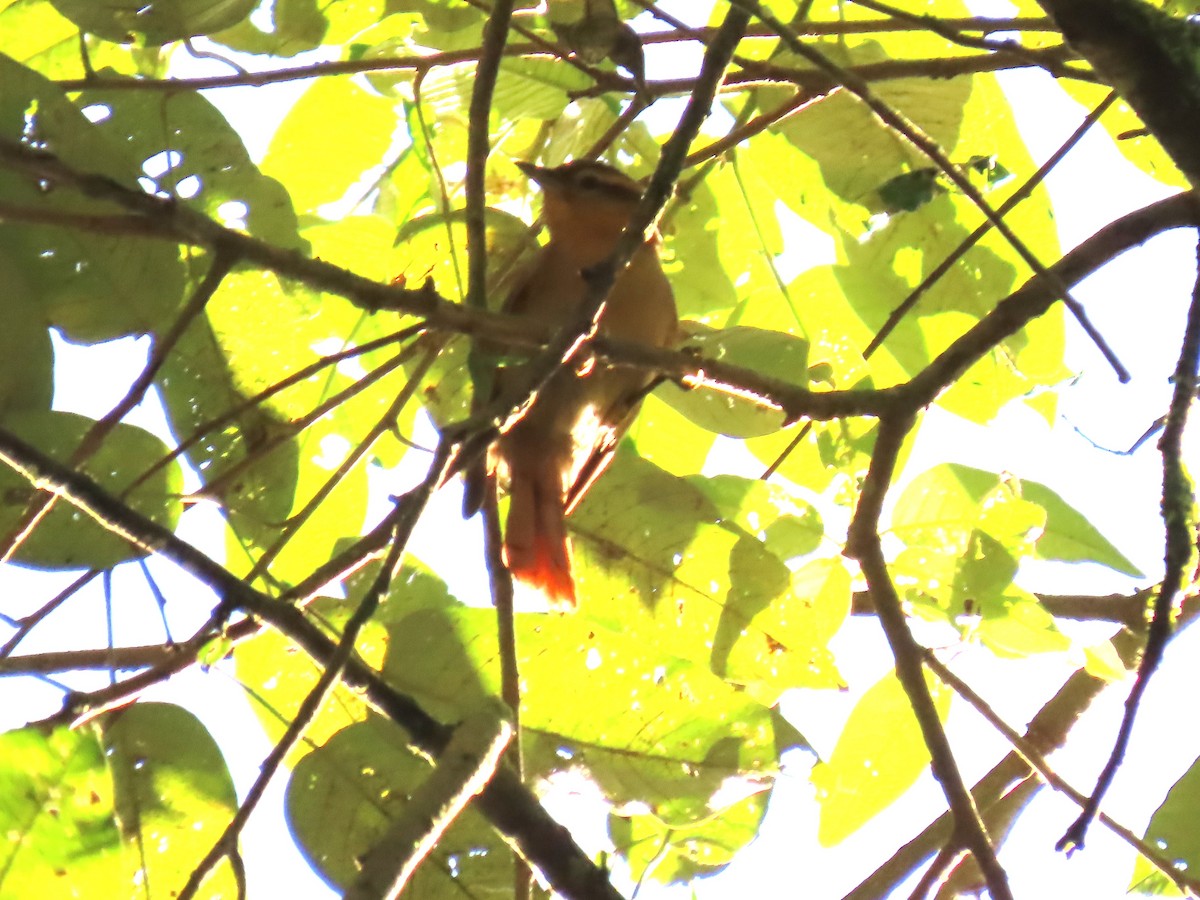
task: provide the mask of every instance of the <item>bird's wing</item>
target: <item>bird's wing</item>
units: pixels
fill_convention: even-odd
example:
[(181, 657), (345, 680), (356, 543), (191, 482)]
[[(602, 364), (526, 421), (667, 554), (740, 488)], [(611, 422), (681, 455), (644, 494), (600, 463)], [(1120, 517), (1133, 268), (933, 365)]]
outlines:
[(569, 516), (594, 483), (606, 470), (613, 460), (619, 442), (634, 420), (640, 407), (644, 393), (638, 392), (631, 396), (622, 396), (605, 414), (601, 419), (610, 425), (602, 431), (590, 454), (578, 468), (573, 482), (568, 488), (564, 502), (565, 515)]

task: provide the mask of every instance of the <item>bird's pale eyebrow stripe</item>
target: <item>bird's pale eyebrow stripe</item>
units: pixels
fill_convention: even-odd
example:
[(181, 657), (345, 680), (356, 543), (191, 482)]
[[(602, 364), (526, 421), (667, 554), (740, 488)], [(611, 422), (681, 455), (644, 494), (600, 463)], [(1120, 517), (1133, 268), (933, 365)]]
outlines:
[(585, 172), (603, 184), (604, 188), (618, 192), (634, 200), (640, 199), (643, 193), (641, 188), (627, 176), (605, 165), (586, 163), (580, 163), (575, 169), (581, 174)]

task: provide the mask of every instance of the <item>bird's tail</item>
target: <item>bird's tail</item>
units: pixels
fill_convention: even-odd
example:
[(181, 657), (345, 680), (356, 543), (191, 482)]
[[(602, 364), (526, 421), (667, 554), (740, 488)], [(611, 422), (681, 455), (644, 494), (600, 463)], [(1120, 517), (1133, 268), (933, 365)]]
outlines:
[(513, 578), (518, 582), (535, 588), (545, 596), (554, 610), (571, 612), (577, 606), (571, 567), (571, 554), (566, 530), (561, 479), (554, 466), (544, 464), (520, 467), (512, 472), (510, 488), (510, 504), (504, 538), (505, 561)]

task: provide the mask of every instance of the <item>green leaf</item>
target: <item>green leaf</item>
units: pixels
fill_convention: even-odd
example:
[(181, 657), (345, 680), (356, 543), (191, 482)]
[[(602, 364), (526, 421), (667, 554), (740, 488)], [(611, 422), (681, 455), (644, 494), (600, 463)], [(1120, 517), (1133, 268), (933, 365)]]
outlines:
[[(178, 249), (172, 244), (116, 234), (6, 219), (0, 223), (0, 256), (7, 258), (3, 267), (21, 270), (29, 298), (41, 306), (44, 323), (60, 328), (70, 340), (91, 342), (154, 331), (165, 323), (181, 301), (185, 281)], [(78, 172), (106, 176), (136, 191), (143, 160), (93, 126), (53, 83), (0, 55), (0, 135), (39, 147)], [(64, 185), (48, 192), (16, 171), (0, 171), (0, 202), (61, 217), (123, 214), (114, 204), (89, 199)]]
[[(925, 164), (926, 160), (905, 142), (897, 141), (891, 131), (869, 108), (844, 91), (785, 119), (774, 129), (820, 165), (823, 182), (835, 196), (834, 207), (847, 226), (860, 228), (864, 218), (852, 217), (852, 206), (908, 166)], [(877, 83), (872, 90), (881, 100), (907, 116), (942, 147), (954, 148), (962, 131), (964, 110), (974, 82), (964, 79), (899, 79)], [(868, 64), (888, 57), (875, 39), (853, 38), (848, 54), (835, 51), (831, 55), (842, 64)], [(787, 92), (779, 87), (759, 91), (759, 106), (768, 110), (786, 98)], [(772, 61), (796, 65), (796, 57), (782, 51)]]
[(55, 77), (44, 69), (45, 57), (70, 42), (77, 58), (77, 42), (79, 34), (77, 27), (58, 12), (48, 0), (24, 0), (24, 2), (13, 2), (0, 9), (0, 54), (26, 64), (36, 59), (38, 64), (33, 67), (47, 77)]
[[(892, 514), (892, 531), (907, 543), (946, 547), (951, 552), (964, 547), (971, 533), (981, 527), (1008, 547), (1023, 553), (1026, 545), (1035, 541), (1033, 549), (1040, 558), (1067, 561), (1094, 561), (1128, 575), (1139, 576), (1140, 572), (1083, 517), (1050, 488), (1037, 482), (1023, 481), (957, 464), (943, 464), (917, 476), (900, 495)], [(1045, 523), (1039, 530), (1037, 516), (1030, 513), (1028, 503), (1044, 509)]]
[(256, 6), (256, 0), (139, 0), (105, 0), (101, 4), (89, 0), (52, 0), (57, 10), (77, 24), (81, 29), (117, 43), (128, 43), (140, 35), (148, 45), (159, 45), (185, 38), (208, 34), (231, 26), (247, 17)]
[(767, 793), (757, 792), (714, 810), (709, 818), (697, 824), (671, 824), (652, 814), (609, 814), (609, 834), (617, 851), (625, 857), (639, 882), (646, 878), (665, 884), (687, 882), (697, 877), (715, 874), (729, 864), (742, 849), (756, 837), (766, 810)]
[[(411, 287), (430, 279), (444, 297), (465, 299), (466, 257), (465, 212), (458, 210), (447, 214), (436, 213), (420, 216), (405, 222), (395, 237), (400, 265), (395, 277)], [(498, 305), (504, 298), (503, 286), (511, 283), (512, 274), (522, 257), (537, 248), (528, 226), (517, 217), (496, 209), (487, 209), (484, 215), (489, 250), (488, 263), (489, 298)]]
[(298, 447), (292, 436), (294, 430), (264, 405), (246, 405), (247, 396), (235, 378), (206, 317), (196, 319), (187, 330), (159, 373), (158, 382), (175, 433), (179, 435), (189, 461), (200, 474), (210, 494), (218, 498), (229, 512), (265, 522), (283, 522), (292, 508), (298, 477)]
[[(1196, 811), (1200, 806), (1200, 759), (1196, 759), (1171, 788), (1163, 802), (1153, 814), (1144, 834), (1144, 840), (1185, 873), (1195, 871), (1200, 862), (1200, 832), (1196, 828)], [(1170, 881), (1144, 858), (1138, 856), (1130, 884), (1130, 891), (1137, 891), (1139, 895), (1180, 896)]]
[[(147, 479), (142, 477), (166, 456), (168, 449), (157, 437), (137, 427), (120, 422), (108, 435), (99, 449), (80, 468), (111, 496), (121, 498), (133, 509), (172, 530), (181, 512), (182, 475), (176, 462), (157, 468)], [(119, 563), (144, 556), (146, 551), (98, 523), (95, 519), (63, 500), (57, 501), (17, 550), (13, 559), (34, 566), (45, 568), (109, 568)], [(67, 463), (94, 421), (70, 412), (28, 410), (11, 413), (1, 425), (60, 463)], [(25, 522), (29, 504), (47, 495), (36, 492), (21, 474), (5, 466), (0, 471), (0, 533), (11, 535)]]
[(81, 92), (77, 102), (81, 108), (100, 118), (95, 127), (98, 132), (126, 149), (140, 168), (152, 176), (157, 189), (178, 198), (180, 202), (229, 227), (244, 231), (276, 246), (306, 252), (309, 246), (300, 237), (291, 197), (281, 183), (263, 174), (250, 158), (242, 139), (216, 107), (200, 93), (184, 91), (167, 95), (129, 91), (94, 89)]
[(715, 314), (727, 313), (737, 304), (738, 294), (731, 276), (726, 272), (720, 244), (722, 219), (718, 214), (716, 197), (706, 180), (678, 201), (664, 235), (664, 270), (670, 278), (676, 297), (681, 318), (705, 321)]
[[(272, 578), (292, 585), (311, 573), (314, 560), (329, 560), (341, 538), (357, 536), (362, 532), (367, 509), (367, 453), (345, 468), (351, 454), (359, 445), (347, 440), (343, 417), (337, 414), (319, 420), (295, 442), (299, 476), (295, 486), (294, 505), (283, 520), (265, 520), (252, 515), (236, 516), (232, 522), (229, 564), (235, 572), (259, 564), (263, 554), (271, 554), (270, 570)], [(270, 466), (272, 456), (266, 456), (260, 465)], [(284, 447), (284, 456), (290, 455), (290, 447)]]
[[(0, 892), (6, 897), (71, 897), (100, 900), (113, 897), (118, 885), (154, 885), (166, 895), (179, 891), (197, 862), (225, 828), (237, 805), (228, 770), (211, 736), (191, 713), (171, 704), (141, 702), (104, 718), (99, 741), (93, 729), (15, 730), (0, 737), (0, 822), (8, 839), (0, 859)], [(205, 889), (236, 892), (228, 867), (216, 870)]]
[(1023, 495), (1046, 510), (1047, 519), (1044, 533), (1037, 543), (1037, 554), (1044, 559), (1070, 562), (1083, 561), (1094, 561), (1132, 577), (1143, 577), (1143, 573), (1114, 546), (1080, 513), (1064, 501), (1061, 496), (1046, 485), (1025, 481), (1022, 485)]
[[(212, 372), (207, 379), (180, 392), (177, 403), (197, 391), (216, 419), (239, 409), (234, 419), (242, 428), (210, 440), (209, 466), (203, 470), (208, 486), (235, 515), (231, 563), (239, 572), (260, 564), (263, 553), (276, 560), (270, 570), (276, 579), (290, 582), (308, 575), (314, 559), (327, 559), (338, 539), (359, 534), (367, 511), (367, 468), (382, 433), (393, 427), (410, 426), (418, 400), (388, 421), (384, 417), (409, 382), (396, 357), (404, 348), (389, 348), (369, 358), (348, 359), (337, 365), (320, 365), (327, 354), (346, 350), (396, 324), (391, 315), (372, 318), (349, 304), (283, 284), (271, 273), (247, 272), (228, 276), (206, 308), (212, 335), (206, 338), (199, 324), (189, 348), (196, 373)], [(377, 364), (390, 366), (373, 384), (363, 379), (367, 367)], [(271, 392), (247, 410), (241, 398), (257, 396)], [(398, 455), (391, 438), (382, 445), (389, 456)], [(287, 389), (275, 390), (286, 379), (293, 379)]]
[[(826, 847), (838, 844), (899, 798), (928, 766), (930, 758), (908, 698), (894, 674), (889, 673), (867, 691), (855, 706), (828, 761), (820, 763), (813, 771), (812, 779), (821, 809), (818, 839)], [(928, 678), (940, 719), (944, 721), (948, 712), (951, 692)]]
[(0, 894), (7, 897), (57, 896), (101, 899), (111, 895), (110, 888), (128, 875), (121, 852), (121, 835), (113, 811), (113, 790), (100, 743), (91, 729), (70, 730), (62, 727), (49, 732), (27, 727), (0, 735), (0, 824), (7, 838), (0, 854)]
[[(788, 381), (799, 387), (807, 386), (807, 341), (784, 333), (740, 326), (718, 331), (695, 326), (685, 345), (700, 355), (747, 368)], [(686, 390), (669, 383), (658, 392), (658, 396), (696, 424), (717, 433), (740, 438), (756, 437), (777, 431), (782, 427), (785, 417), (782, 411), (740, 396), (702, 388)]]
[(388, 5), (390, 12), (419, 12), (431, 32), (444, 33), (451, 33), (465, 29), (475, 31), (481, 24), (482, 15), (478, 10), (451, 0), (391, 0)]
[(726, 475), (707, 478), (696, 477), (688, 480), (713, 502), (722, 517), (744, 531), (763, 540), (776, 555), (785, 560), (810, 553), (819, 546), (824, 530), (819, 513), (813, 506), (797, 500), (785, 490), (776, 485), (761, 480)]
[(878, 208), (871, 211), (890, 215), (901, 212), (912, 212), (929, 202), (937, 195), (945, 192), (945, 188), (939, 180), (939, 171), (931, 167), (917, 169), (894, 177), (879, 187), (877, 192), (880, 203)]
[[(693, 481), (677, 479), (631, 454), (620, 451), (611, 469), (595, 484), (568, 524), (576, 554), (576, 583), (583, 609), (612, 629), (640, 635), (647, 644), (672, 647), (670, 652), (704, 666), (768, 706), (774, 704), (782, 690), (796, 686), (835, 687), (842, 682), (824, 645), (827, 634), (816, 631), (807, 611), (812, 598), (796, 595), (790, 570), (763, 542), (724, 517)], [(848, 611), (849, 579), (830, 571), (829, 590), (817, 590), (820, 607), (828, 603), (834, 618)]]
[(979, 627), (980, 640), (999, 657), (1020, 658), (1040, 653), (1064, 652), (1070, 649), (1072, 641), (1059, 631), (1053, 617), (1034, 595), (1014, 587), (1008, 588), (1000, 604), (992, 604), (986, 609)]
[[(217, 743), (192, 712), (168, 703), (140, 702), (108, 716), (101, 730), (104, 748), (113, 779), (115, 812), (129, 862), (137, 861), (137, 880), (164, 887), (164, 892), (182, 889), (195, 867), (225, 829), (238, 806), (232, 780)], [(224, 863), (205, 882), (206, 891), (235, 891), (233, 871)]]
[[(364, 313), (346, 303), (285, 284), (270, 272), (246, 271), (227, 276), (206, 309), (214, 337), (238, 391), (251, 397), (320, 360), (322, 351), (337, 352), (348, 348), (352, 335), (363, 329)], [(262, 406), (283, 421), (299, 420), (335, 393), (354, 384), (357, 379), (350, 366), (325, 368), (264, 400)], [(277, 326), (287, 322), (286, 330)]]
[[(466, 233), (463, 212), (457, 211), (448, 215), (434, 214), (422, 216), (405, 223), (396, 239), (397, 279), (412, 286), (431, 280), (445, 295), (461, 300), (465, 298)], [(464, 419), (470, 414), (472, 385), (467, 362), (469, 347), (465, 341), (457, 340), (441, 351), (426, 375), (422, 396), (425, 408), (439, 426)], [(514, 274), (520, 272), (521, 262), (536, 247), (529, 229), (520, 219), (498, 210), (488, 209), (485, 220), (488, 248), (487, 297), (494, 306), (500, 304), (508, 294)]]
[(819, 492), (831, 489), (838, 505), (852, 506), (856, 500), (857, 489), (869, 466), (878, 424), (871, 420), (859, 418), (838, 420), (826, 423), (803, 421), (783, 431), (748, 441), (747, 447), (764, 467), (778, 465), (777, 471), (782, 477), (811, 491)]
[(556, 60), (541, 58), (508, 58), (503, 59), (495, 88), (494, 110), (511, 122), (526, 119), (552, 120), (562, 115), (574, 93), (583, 91), (592, 84), (592, 79), (575, 67)]
[[(296, 102), (275, 133), (261, 168), (286, 185), (296, 208), (302, 212), (313, 212), (323, 205), (341, 200), (353, 189), (360, 194), (367, 194), (370, 186), (362, 183), (365, 174), (381, 164), (389, 152), (398, 123), (393, 101), (368, 92), (348, 78), (315, 80)], [(353, 141), (313, 141), (312, 136), (319, 133), (334, 119), (354, 122)]]
[(50, 334), (44, 323), (24, 277), (20, 270), (8, 256), (0, 251), (0, 283), (5, 286), (5, 309), (4, 326), (0, 331), (0, 418), (16, 409), (49, 409), (53, 394), (53, 369), (54, 355)]
[[(981, 216), (975, 204), (957, 191), (941, 194), (909, 211), (871, 218), (871, 205), (880, 187), (930, 166), (928, 159), (900, 141), (862, 105), (842, 93), (785, 119), (779, 131), (818, 163), (829, 192), (817, 192), (802, 214), (837, 240), (840, 260), (828, 273), (806, 272), (790, 291), (808, 336), (832, 335), (851, 347), (863, 348), (923, 280), (974, 230)], [(989, 233), (931, 287), (898, 323), (869, 364), (876, 386), (899, 383), (918, 373), (1012, 290), (1027, 268), (1021, 257), (1003, 237)], [(1034, 165), (1010, 116), (996, 114), (1008, 105), (993, 77), (943, 82), (904, 79), (878, 84), (879, 94), (935, 138), (954, 161), (994, 157), (1008, 171), (1033, 172)], [(975, 422), (989, 422), (1004, 404), (1068, 377), (1062, 361), (1065, 340), (1061, 313), (1056, 311), (1006, 341), (939, 396), (938, 405)], [(1005, 216), (1011, 227), (1043, 256), (1056, 248), (1057, 238), (1047, 196), (1041, 189)], [(985, 198), (995, 207), (1016, 187), (1017, 178), (1007, 183), (987, 186)], [(869, 62), (881, 56), (877, 46), (854, 46), (853, 62)], [(820, 340), (814, 337), (814, 358), (820, 359)], [(835, 365), (835, 379), (841, 385), (845, 380)], [(829, 280), (837, 281), (837, 290), (829, 291)]]
[(641, 457), (674, 474), (684, 476), (701, 471), (717, 438), (715, 434), (698, 426), (657, 396), (657, 391), (648, 396), (627, 435)]
[[(709, 800), (728, 777), (768, 783), (778, 762), (772, 714), (767, 709), (711, 675), (704, 667), (666, 656), (635, 631), (614, 632), (581, 615), (555, 620), (529, 614), (517, 616), (517, 652), (522, 681), (522, 725), (528, 773), (540, 778), (567, 767), (583, 766), (612, 803), (641, 802), (672, 822), (701, 822), (709, 817)], [(493, 612), (486, 609), (420, 609), (389, 627), (389, 648), (384, 670), (391, 684), (419, 698), (422, 705), (443, 720), (460, 720), (489, 696), (498, 696), (500, 671)]]
[[(212, 35), (214, 41), (241, 52), (286, 58), (317, 48), (324, 40), (329, 27), (324, 8), (315, 0), (276, 0), (270, 7), (270, 26), (265, 30), (260, 28), (256, 17), (244, 19), (235, 26)], [(374, 4), (356, 4), (351, 5), (369, 13), (374, 10)], [(348, 4), (336, 4), (339, 8)]]
[[(297, 762), (288, 785), (285, 810), (291, 830), (310, 861), (325, 877), (344, 890), (358, 877), (361, 857), (383, 836), (389, 822), (403, 811), (410, 795), (430, 773), (430, 765), (407, 749), (407, 736), (391, 722), (374, 715), (367, 721), (347, 727)], [(405, 893), (414, 897), (429, 898), (512, 896), (512, 852), (486, 820), (470, 806), (456, 820), (415, 873)]]
[[(395, 246), (396, 232), (394, 224), (383, 215), (348, 215), (333, 221), (308, 222), (303, 230), (303, 236), (311, 244), (314, 257), (348, 269), (360, 275), (381, 282), (390, 282), (401, 272), (401, 251)], [(385, 313), (363, 318), (369, 321), (389, 319)]]
[[(295, 653), (292, 641), (278, 631), (266, 630), (248, 642), (241, 643), (233, 650), (239, 680), (252, 690), (257, 701), (254, 707), (269, 737), (277, 741), (286, 727), (299, 713), (302, 702), (315, 685), (323, 669), (309, 656)], [(382, 667), (390, 640), (385, 629), (418, 609), (458, 607), (457, 601), (449, 595), (444, 582), (410, 557), (394, 579), (377, 613), (361, 630), (354, 650), (368, 665)], [(323, 744), (338, 732), (368, 717), (368, 709), (361, 694), (339, 684), (314, 716), (304, 735), (315, 744)], [(367, 565), (346, 580), (346, 600), (319, 596), (305, 608), (333, 628), (343, 627), (379, 571), (379, 563)], [(299, 747), (288, 758), (289, 765), (308, 751)], [(352, 541), (343, 540), (337, 550), (344, 550)]]

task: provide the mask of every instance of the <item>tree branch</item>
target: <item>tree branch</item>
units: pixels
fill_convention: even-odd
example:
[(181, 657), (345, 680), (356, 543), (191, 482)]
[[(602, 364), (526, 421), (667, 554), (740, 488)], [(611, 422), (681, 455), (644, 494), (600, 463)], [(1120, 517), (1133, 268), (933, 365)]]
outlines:
[(998, 900), (1011, 900), (1012, 895), (981, 816), (963, 779), (925, 677), (921, 648), (909, 630), (900, 600), (887, 568), (878, 532), (878, 522), (884, 496), (894, 477), (896, 462), (903, 442), (915, 423), (915, 417), (882, 418), (870, 465), (850, 527), (845, 554), (858, 560), (875, 603), (880, 622), (893, 653), (896, 674), (910, 702), (931, 757), (932, 770), (946, 797), (954, 822), (952, 838), (946, 847), (961, 846), (971, 851), (985, 876), (990, 895)]
[(1176, 604), (1185, 585), (1193, 578), (1197, 524), (1195, 488), (1182, 459), (1182, 440), (1190, 409), (1196, 395), (1198, 370), (1200, 366), (1200, 246), (1197, 242), (1196, 281), (1188, 313), (1182, 346), (1173, 378), (1173, 394), (1159, 446), (1163, 460), (1162, 514), (1165, 526), (1164, 577), (1155, 600), (1144, 654), (1139, 665), (1137, 677), (1126, 701), (1124, 714), (1108, 760), (1082, 812), (1056, 845), (1056, 849), (1069, 851), (1083, 847), (1087, 830), (1124, 757), (1141, 700), (1161, 660), (1172, 630), (1172, 620)]
[[(1030, 721), (1023, 735), (1026, 745), (1046, 757), (1063, 746), (1070, 731), (1082, 714), (1103, 691), (1110, 686), (1109, 682), (1081, 668), (1071, 675)], [(923, 861), (945, 844), (951, 832), (951, 814), (947, 811), (906, 844), (842, 900), (881, 900), (889, 895), (895, 885), (908, 879)], [(987, 810), (1019, 788), (1034, 772), (1023, 757), (1014, 750), (1010, 752), (973, 786), (972, 791), (979, 809)], [(1123, 662), (1131, 667), (1143, 646), (1143, 636), (1132, 631), (1124, 631), (1114, 637), (1113, 644)], [(1200, 603), (1193, 601), (1185, 606), (1180, 618), (1181, 623), (1194, 621), (1200, 613)]]
[(1200, 45), (1194, 22), (1173, 16), (1142, 0), (1039, 0), (1040, 4), (1061, 27), (1064, 37), (1100, 71), (1139, 115), (1194, 187), (1200, 186), (1200, 73), (1195, 62)]
[(910, 119), (875, 95), (864, 80), (831, 60), (819, 51), (802, 43), (792, 29), (768, 11), (756, 0), (729, 0), (733, 4), (749, 11), (776, 30), (784, 44), (792, 51), (835, 79), (896, 133), (927, 158), (968, 198), (1039, 278), (1047, 280), (1112, 367), (1122, 382), (1129, 381), (1129, 375), (1106, 342), (1091, 323), (1082, 307), (1070, 294), (1066, 286), (1041, 261), (997, 213), (960, 167), (952, 162), (941, 147)]
[[(1156, 592), (1156, 588), (1147, 588), (1132, 594), (1086, 595), (1061, 595), (1034, 593), (1038, 600), (1045, 609), (1056, 617), (1085, 621), (1111, 622), (1119, 624), (1132, 631), (1140, 631), (1145, 627), (1148, 601)], [(852, 597), (851, 615), (876, 615), (875, 605), (869, 591), (855, 591)]]
[[(545, 323), (464, 306), (439, 298), (431, 283), (416, 292), (383, 285), (331, 264), (276, 247), (227, 228), (179, 204), (119, 184), (103, 176), (78, 173), (52, 155), (0, 138), (0, 162), (33, 177), (70, 184), (88, 195), (108, 199), (153, 221), (164, 238), (207, 246), (217, 252), (227, 251), (258, 267), (340, 296), (369, 311), (394, 310), (422, 317), (426, 327), (446, 330), (517, 348), (541, 346), (553, 336)], [(789, 423), (805, 417), (823, 420), (844, 416), (873, 416), (922, 408), (930, 403), (967, 368), (1050, 307), (1058, 296), (1034, 278), (1007, 298), (906, 384), (877, 391), (809, 391), (748, 369), (682, 352), (654, 349), (596, 336), (592, 346), (612, 363), (648, 366), (689, 386), (699, 386), (762, 399), (765, 404), (783, 410)], [(1109, 223), (1051, 267), (1057, 281), (1073, 285), (1116, 256), (1162, 231), (1200, 224), (1200, 207), (1189, 193), (1181, 193), (1149, 205)], [(657, 211), (657, 201), (638, 217), (648, 223)]]
[(139, 646), (55, 651), (33, 654), (10, 656), (0, 656), (0, 674), (50, 673), (96, 669), (113, 671), (159, 666), (177, 659), (182, 653), (180, 644), (155, 644)]
[[(1022, 758), (1045, 782), (1080, 806), (1086, 808), (1090, 799), (1073, 787), (1052, 768), (1041, 750), (1005, 722), (982, 697), (937, 658), (932, 650), (926, 649), (923, 654), (925, 664), (945, 683), (968, 702), (994, 729), (1002, 735)], [(1200, 881), (1187, 877), (1174, 866), (1171, 861), (1127, 828), (1106, 815), (1102, 815), (1102, 820), (1109, 829), (1148, 860), (1183, 893), (1196, 892), (1200, 887)]]
[(473, 798), (481, 792), (494, 775), (514, 730), (511, 724), (493, 709), (486, 709), (466, 718), (456, 729), (435, 770), (412, 794), (399, 815), (390, 823), (386, 833), (363, 858), (360, 877), (344, 896), (344, 900), (378, 900), (398, 897), (418, 867)]
[[(0, 427), (0, 460), (21, 473), (35, 488), (55, 493), (144, 551), (160, 553), (218, 593), (224, 611), (241, 609), (263, 620), (295, 642), (316, 661), (328, 669), (336, 661), (337, 645), (299, 610), (260, 593), (176, 535), (107, 494), (94, 481), (59, 464)], [(605, 875), (576, 844), (567, 830), (552, 820), (510, 769), (505, 766), (479, 798), (480, 808), (502, 835), (547, 877), (554, 889), (570, 897), (619, 899)], [(445, 747), (452, 730), (427, 714), (412, 698), (397, 691), (354, 655), (347, 660), (342, 678), (347, 686), (362, 693), (372, 706), (404, 728), (413, 740), (414, 749), (432, 762)], [(403, 508), (399, 505), (386, 521), (389, 536)]]
[(486, 205), (485, 182), (487, 160), (490, 153), (489, 120), (494, 89), (507, 38), (514, 0), (496, 0), (484, 28), (484, 40), (473, 83), (468, 120), (468, 128), (465, 190), (466, 194), (466, 220), (468, 263), (468, 287), (466, 296), (468, 305), (475, 308), (485, 308), (487, 261), (485, 210)]
[(393, 531), (387, 559), (348, 621), (317, 682), (302, 701), (295, 717), (260, 766), (260, 771), (233, 818), (208, 853), (193, 870), (180, 895), (180, 900), (191, 900), (209, 872), (225, 857), (236, 856), (239, 837), (250, 815), (264, 796), (267, 786), (343, 676), (361, 630), (375, 613), (398, 568), (413, 529), (441, 480), (449, 455), (449, 448), (443, 444), (439, 449), (424, 481), (396, 502)]

